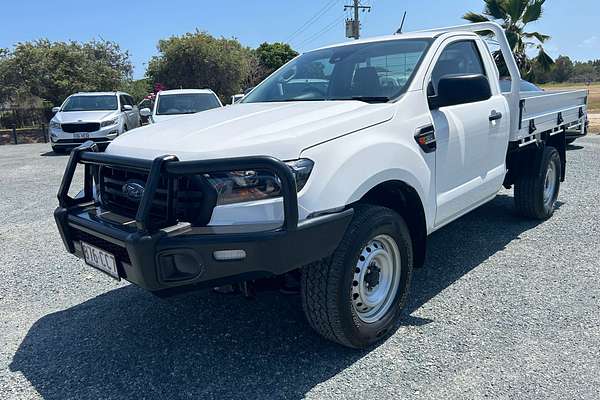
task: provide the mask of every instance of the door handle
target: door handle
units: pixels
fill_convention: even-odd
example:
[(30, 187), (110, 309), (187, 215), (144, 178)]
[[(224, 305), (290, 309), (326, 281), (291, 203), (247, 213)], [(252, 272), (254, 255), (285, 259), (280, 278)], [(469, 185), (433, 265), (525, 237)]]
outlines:
[(493, 110), (489, 116), (489, 121), (493, 121), (501, 119), (503, 117), (502, 113), (494, 111)]

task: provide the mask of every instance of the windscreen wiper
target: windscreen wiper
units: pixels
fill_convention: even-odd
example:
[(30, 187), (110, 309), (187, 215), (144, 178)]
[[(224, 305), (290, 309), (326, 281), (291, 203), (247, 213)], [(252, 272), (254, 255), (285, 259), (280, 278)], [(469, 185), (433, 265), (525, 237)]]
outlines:
[(351, 96), (353, 97), (343, 98), (333, 98), (329, 100), (354, 100), (361, 101), (369, 103), (383, 103), (387, 102), (391, 99), (390, 98), (385, 96)]

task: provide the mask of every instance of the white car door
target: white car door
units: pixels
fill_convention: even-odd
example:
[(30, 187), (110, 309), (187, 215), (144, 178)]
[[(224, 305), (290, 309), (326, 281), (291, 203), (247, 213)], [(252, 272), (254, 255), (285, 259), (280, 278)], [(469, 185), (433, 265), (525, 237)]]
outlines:
[[(507, 102), (498, 90), (497, 85), (491, 85), (492, 96), (487, 100), (442, 107), (431, 111), (436, 141), (436, 201), (437, 207), (435, 225), (440, 226), (454, 219), (491, 198), (499, 189), (503, 181), (505, 172), (505, 162), (508, 128), (508, 117)], [(486, 76), (489, 81), (497, 79), (495, 68), (485, 64), (480, 54), (487, 49), (477, 47), (479, 42), (469, 39), (455, 39), (447, 43), (438, 56), (430, 75), (428, 91), (430, 95), (436, 93), (438, 81), (445, 75), (469, 75), (480, 74)]]
[(125, 110), (123, 106), (128, 105), (133, 107), (126, 95), (120, 95), (121, 109), (122, 112), (125, 118), (124, 118), (126, 122), (125, 123), (127, 127), (128, 130), (134, 129), (137, 125), (136, 121), (134, 120), (134, 116), (135, 112), (132, 108), (132, 110)]

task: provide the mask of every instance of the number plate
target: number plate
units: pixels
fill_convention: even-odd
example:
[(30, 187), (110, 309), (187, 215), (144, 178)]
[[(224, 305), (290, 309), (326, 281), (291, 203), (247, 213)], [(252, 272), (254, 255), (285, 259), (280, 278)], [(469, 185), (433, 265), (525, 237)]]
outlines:
[(86, 132), (87, 133), (74, 133), (73, 135), (75, 139), (85, 139), (89, 138), (90, 134)]
[(98, 269), (108, 274), (118, 280), (119, 278), (116, 263), (115, 257), (111, 254), (87, 243), (81, 242), (85, 262), (89, 265)]

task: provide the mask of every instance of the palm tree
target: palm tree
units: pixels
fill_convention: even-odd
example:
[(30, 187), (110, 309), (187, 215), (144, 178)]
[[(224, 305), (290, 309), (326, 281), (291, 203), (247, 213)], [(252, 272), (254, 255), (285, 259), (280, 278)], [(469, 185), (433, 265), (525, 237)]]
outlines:
[[(533, 62), (537, 64), (545, 71), (549, 70), (554, 61), (543, 49), (543, 44), (551, 37), (538, 32), (531, 32), (525, 31), (526, 25), (540, 19), (542, 15), (544, 0), (484, 0), (485, 6), (483, 13), (467, 12), (462, 18), (474, 23), (491, 21), (498, 22), (505, 30), (507, 38), (522, 74), (527, 78), (533, 74)], [(501, 68), (501, 74), (506, 69), (500, 52), (495, 52), (495, 58)], [(528, 58), (527, 50), (531, 48), (537, 48), (538, 54), (533, 60)]]

